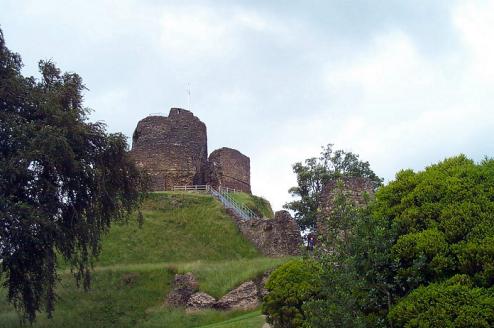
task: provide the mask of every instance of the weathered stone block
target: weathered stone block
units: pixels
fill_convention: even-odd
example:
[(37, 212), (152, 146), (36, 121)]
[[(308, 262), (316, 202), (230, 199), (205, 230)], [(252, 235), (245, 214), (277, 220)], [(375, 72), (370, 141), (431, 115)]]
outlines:
[(215, 305), (216, 301), (216, 299), (206, 293), (202, 292), (197, 292), (190, 297), (186, 305), (186, 311), (189, 312), (194, 312), (199, 311), (205, 309), (211, 308)]
[(232, 309), (245, 310), (255, 309), (259, 304), (258, 296), (258, 292), (256, 284), (252, 281), (249, 281), (242, 284), (237, 288), (233, 290), (221, 298), (215, 305), (216, 308), (221, 309), (228, 310)]

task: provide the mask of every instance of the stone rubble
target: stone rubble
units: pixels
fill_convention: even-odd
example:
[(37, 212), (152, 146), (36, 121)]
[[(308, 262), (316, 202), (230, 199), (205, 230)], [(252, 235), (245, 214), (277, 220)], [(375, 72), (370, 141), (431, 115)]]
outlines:
[(215, 305), (215, 308), (225, 310), (246, 310), (255, 309), (260, 303), (258, 297), (258, 292), (256, 284), (253, 281), (249, 281), (242, 284), (238, 287), (222, 297)]
[(265, 273), (254, 280), (245, 282), (222, 297), (218, 300), (206, 293), (198, 291), (198, 284), (197, 280), (192, 273), (180, 274), (176, 273), (172, 289), (166, 300), (166, 304), (173, 307), (185, 307), (186, 312), (191, 313), (207, 309), (232, 310), (251, 310), (257, 308), (261, 303), (263, 298), (268, 292), (265, 287), (266, 282), (272, 270), (265, 272)]
[[(299, 227), (288, 211), (283, 210), (275, 213), (274, 219), (252, 219), (245, 221), (235, 217), (239, 229), (245, 237), (249, 240), (266, 256), (278, 257), (300, 255), (303, 243)], [(231, 210), (228, 214), (232, 215)]]
[(197, 292), (192, 295), (187, 302), (186, 307), (186, 311), (189, 312), (194, 312), (199, 311), (204, 309), (213, 308), (216, 302), (216, 299), (206, 293), (202, 292)]
[(176, 307), (186, 306), (187, 302), (188, 302), (192, 295), (198, 291), (198, 284), (197, 280), (193, 274), (189, 272), (185, 274), (176, 274), (174, 280), (171, 292), (167, 295), (166, 303), (171, 306)]

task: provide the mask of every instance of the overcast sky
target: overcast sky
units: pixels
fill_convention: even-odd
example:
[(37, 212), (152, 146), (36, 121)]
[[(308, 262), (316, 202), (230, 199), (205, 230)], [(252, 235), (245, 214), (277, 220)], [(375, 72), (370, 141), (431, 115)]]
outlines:
[(86, 105), (94, 110), (91, 119), (105, 121), (110, 131), (121, 131), (130, 137), (138, 121), (151, 113), (168, 113), (170, 107), (187, 107), (187, 82), (191, 85), (191, 109), (208, 127), (209, 151), (225, 146), (238, 149), (251, 158), (251, 176), (253, 192), (268, 198), (277, 210), (290, 198), (287, 190), (296, 183), (291, 167), (293, 163), (319, 154), (321, 145), (334, 142), (335, 147), (358, 153), (363, 160), (368, 160), (375, 172), (389, 181), (398, 170), (405, 168), (419, 170), (446, 157), (462, 153), (476, 160), (494, 154), (494, 1), (432, 1), (428, 0), (362, 1), (251, 1), (65, 0), (0, 0), (0, 22), (9, 48), (21, 54), (27, 75), (37, 75), (37, 61), (51, 58), (62, 70), (80, 73), (89, 89), (86, 95)]

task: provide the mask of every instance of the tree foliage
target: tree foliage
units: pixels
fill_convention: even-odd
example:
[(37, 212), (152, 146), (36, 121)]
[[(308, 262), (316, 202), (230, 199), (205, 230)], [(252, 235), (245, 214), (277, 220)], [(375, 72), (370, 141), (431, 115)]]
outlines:
[(100, 252), (101, 238), (114, 220), (124, 220), (138, 205), (140, 198), (141, 177), (127, 155), (127, 143), (124, 135), (106, 133), (104, 124), (87, 122), (88, 110), (83, 107), (83, 94), (84, 87), (81, 77), (73, 73), (63, 73), (50, 61), (40, 61), (39, 68), (42, 76), (40, 80), (22, 76), (21, 71), (22, 64), (20, 56), (9, 51), (0, 30), (0, 254), (1, 258), (0, 271), (4, 285), (8, 290), (8, 300), (32, 322), (43, 307), (51, 315), (56, 299), (55, 288), (58, 278), (56, 269), (59, 257), (69, 263), (76, 278), (85, 288), (89, 288), (91, 259)]
[(333, 144), (328, 144), (323, 150), (319, 158), (314, 157), (305, 160), (304, 163), (298, 162), (293, 165), (293, 171), (297, 177), (297, 186), (290, 188), (289, 193), (297, 199), (284, 205), (284, 207), (295, 212), (295, 218), (299, 224), (302, 230), (315, 228), (317, 215), (320, 204), (320, 195), (326, 183), (331, 180), (335, 180), (341, 177), (365, 177), (376, 183), (376, 187), (382, 183), (382, 179), (377, 176), (370, 168), (370, 163), (359, 160), (359, 155), (341, 150), (333, 150)]
[(405, 298), (396, 304), (388, 315), (397, 327), (429, 327), (433, 328), (454, 327), (460, 327), (465, 328), (469, 327), (484, 328), (494, 327), (494, 290), (482, 288), (473, 287), (469, 277), (465, 275), (456, 275), (447, 281), (442, 283), (433, 283), (427, 286), (422, 286), (414, 290)]
[[(375, 201), (355, 215), (347, 241), (329, 255), (330, 261), (322, 261), (324, 273), (321, 299), (308, 303), (306, 312), (313, 327), (333, 327), (329, 323), (342, 318), (345, 313), (351, 313), (350, 319), (370, 327), (485, 327), (492, 326), (493, 301), (494, 269), (494, 160), (486, 159), (477, 164), (461, 154), (431, 166), (420, 172), (405, 170), (398, 173), (395, 180), (378, 190)], [(346, 252), (344, 257), (338, 255), (338, 251)]]
[(292, 260), (282, 265), (273, 272), (270, 276), (266, 286), (269, 293), (264, 299), (263, 306), (263, 312), (267, 317), (267, 321), (272, 324), (275, 328), (284, 327), (282, 328), (299, 327), (304, 323), (305, 317), (302, 307), (305, 302), (316, 297), (320, 290), (320, 279), (321, 269), (320, 264), (314, 261)]
[(360, 286), (362, 281), (358, 279), (355, 263), (355, 259), (352, 255), (352, 248), (353, 244), (348, 242), (352, 239), (352, 229), (363, 208), (357, 207), (345, 193), (341, 184), (337, 184), (336, 196), (333, 202), (333, 209), (330, 216), (324, 219), (325, 230), (323, 235), (319, 236), (319, 242), (314, 254), (322, 268), (321, 281), (321, 290), (317, 298), (310, 299), (304, 305), (303, 309), (307, 315), (303, 327), (364, 327), (365, 323), (360, 314), (357, 303), (358, 299), (354, 293)]

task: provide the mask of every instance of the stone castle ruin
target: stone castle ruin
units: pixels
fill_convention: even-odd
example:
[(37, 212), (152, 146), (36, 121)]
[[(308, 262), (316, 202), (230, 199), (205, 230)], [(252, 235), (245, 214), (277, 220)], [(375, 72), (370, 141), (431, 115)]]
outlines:
[(209, 182), (214, 188), (218, 188), (220, 186), (227, 186), (234, 189), (249, 193), (251, 193), (250, 182), (250, 159), (238, 151), (234, 149), (224, 147), (214, 151), (209, 155)]
[(207, 137), (207, 129), (205, 124), (190, 111), (172, 107), (168, 116), (149, 116), (139, 121), (133, 135), (131, 155), (139, 168), (148, 173), (150, 177), (150, 190), (155, 191), (171, 190), (174, 186), (195, 185), (209, 184), (216, 188), (220, 187), (231, 188), (250, 193), (250, 159), (235, 149), (223, 148), (213, 151), (208, 160)]
[(334, 209), (336, 198), (340, 192), (346, 197), (349, 202), (358, 207), (366, 206), (367, 202), (374, 197), (374, 194), (376, 186), (370, 179), (361, 177), (343, 177), (338, 179), (328, 181), (324, 186), (321, 195), (321, 203), (318, 216), (316, 222), (316, 229), (319, 234), (325, 234), (327, 230), (326, 225), (327, 219), (330, 218)]
[(275, 213), (275, 217), (269, 220), (263, 219), (252, 219), (247, 221), (237, 220), (237, 224), (240, 230), (243, 234), (248, 239), (266, 256), (274, 257), (285, 256), (295, 256), (301, 254), (301, 245), (303, 244), (299, 226), (287, 210), (282, 210)]
[[(176, 186), (199, 185), (211, 185), (214, 189), (228, 188), (251, 193), (250, 176), (250, 159), (237, 150), (224, 147), (213, 151), (208, 157), (206, 125), (190, 111), (178, 108), (172, 108), (168, 116), (149, 116), (139, 121), (133, 135), (131, 155), (138, 167), (150, 175), (150, 191), (162, 191), (171, 190)], [(255, 218), (245, 221), (241, 218), (236, 216), (235, 212), (228, 209), (227, 213), (232, 216), (243, 235), (249, 240), (264, 254), (268, 256), (299, 255), (302, 242), (299, 227), (287, 211), (276, 212), (275, 219)]]

